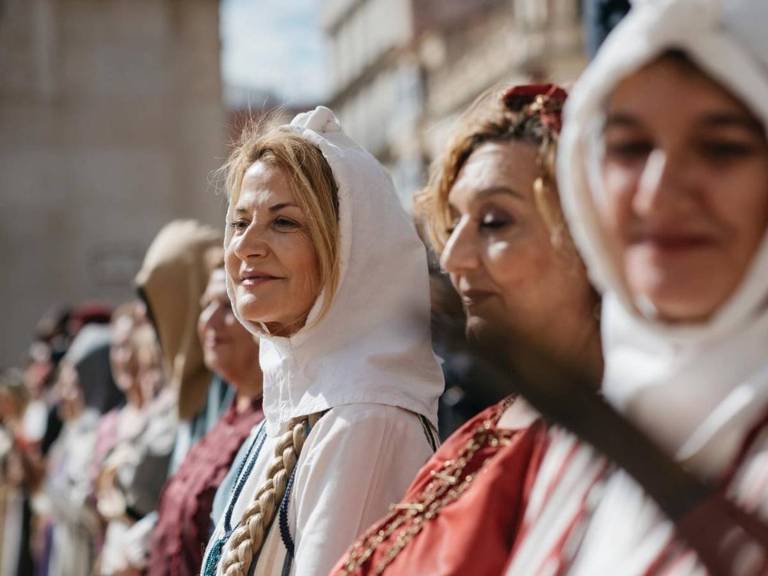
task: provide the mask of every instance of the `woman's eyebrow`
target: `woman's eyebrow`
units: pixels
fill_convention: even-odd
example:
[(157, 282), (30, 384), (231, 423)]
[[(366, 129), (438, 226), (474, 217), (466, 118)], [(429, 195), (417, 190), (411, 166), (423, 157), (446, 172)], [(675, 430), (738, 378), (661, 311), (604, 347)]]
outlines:
[(765, 134), (765, 130), (760, 122), (748, 115), (736, 112), (721, 111), (705, 113), (696, 123), (705, 128), (734, 128), (746, 130), (761, 136)]
[(508, 186), (500, 185), (492, 186), (482, 189), (475, 194), (475, 199), (484, 199), (490, 196), (501, 194), (509, 195), (525, 200), (526, 196), (522, 193)]
[[(288, 207), (293, 207), (300, 208), (297, 204), (293, 202), (280, 202), (269, 207), (269, 212), (275, 212)], [(242, 206), (235, 206), (233, 212), (238, 215), (248, 214), (249, 210)]]
[(299, 207), (296, 203), (292, 202), (281, 202), (283, 203), (278, 203), (270, 207), (269, 210), (271, 212), (275, 212), (288, 207), (294, 207), (299, 208)]
[[(473, 201), (483, 200), (491, 196), (498, 195), (507, 195), (512, 196), (521, 200), (526, 200), (526, 195), (510, 187), (503, 185), (495, 185), (484, 188), (474, 193), (472, 197)], [(458, 209), (449, 198), (446, 204), (449, 208), (458, 212)]]
[(603, 127), (604, 130), (611, 128), (635, 128), (641, 126), (640, 120), (634, 115), (625, 111), (616, 111), (614, 112), (610, 112), (606, 115)]

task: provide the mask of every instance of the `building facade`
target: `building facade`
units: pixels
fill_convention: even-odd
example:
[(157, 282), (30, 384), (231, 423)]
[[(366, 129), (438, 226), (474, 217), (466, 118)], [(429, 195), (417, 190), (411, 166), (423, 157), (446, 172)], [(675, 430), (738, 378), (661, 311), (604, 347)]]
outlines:
[(209, 175), (226, 153), (226, 115), (222, 104), (219, 67), (219, 2), (214, 0), (3, 0), (0, 5), (0, 256), (4, 269), (0, 292), (3, 328), (0, 332), (0, 364), (18, 364), (39, 317), (50, 307), (92, 300), (116, 303), (133, 296), (132, 279), (151, 240), (164, 223), (174, 218), (189, 217), (220, 225), (224, 208), (222, 197), (214, 194)]
[(328, 0), (323, 11), (323, 25), (327, 35), (331, 59), (332, 103), (349, 133), (370, 150), (390, 169), (404, 204), (410, 207), (412, 195), (425, 181), (428, 164), (438, 153), (459, 114), (482, 92), (500, 83), (554, 80), (562, 83), (574, 80), (586, 64), (581, 25), (581, 6), (579, 0)]

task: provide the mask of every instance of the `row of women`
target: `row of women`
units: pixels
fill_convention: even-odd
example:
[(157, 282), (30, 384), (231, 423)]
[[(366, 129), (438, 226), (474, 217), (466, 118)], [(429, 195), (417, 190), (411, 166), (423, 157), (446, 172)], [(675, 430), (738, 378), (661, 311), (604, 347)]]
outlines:
[(463, 303), (472, 348), (496, 387), (518, 381), (518, 389), (468, 422), (423, 464), (434, 446), (435, 406), (443, 381), (428, 340), (428, 280), (424, 252), (378, 163), (347, 138), (330, 110), (319, 108), (282, 127), (246, 134), (227, 165), (229, 201), (225, 245), (228, 293), (239, 321), (259, 337), (265, 421), (252, 430), (218, 493), (225, 502), (206, 548), (202, 574), (648, 574), (760, 574), (768, 572), (766, 425), (768, 265), (768, 43), (761, 31), (768, 6), (759, 0), (661, 0), (641, 2), (612, 34), (565, 104), (565, 91), (553, 86), (519, 86), (486, 95), (462, 119), (417, 203), (432, 244)]
[[(764, 0), (648, 0), (638, 3), (607, 40), (568, 98), (556, 85), (513, 86), (485, 94), (462, 118), (415, 204), (434, 250), (463, 304), (467, 344), (452, 342), (482, 365), (483, 387), (500, 391), (504, 399), (477, 414), (436, 449), (437, 404), (444, 380), (429, 335), (430, 287), (425, 250), (378, 161), (348, 138), (330, 109), (320, 107), (282, 126), (247, 130), (227, 165), (228, 208), (218, 292), (243, 328), (259, 339), (260, 419), (228, 449), (223, 436), (212, 447), (226, 471), (210, 483), (209, 529), (180, 537), (191, 560), (182, 566), (170, 545), (137, 568), (152, 573), (221, 575), (466, 574), (727, 574), (768, 574), (768, 365), (764, 356), (768, 338), (768, 44), (762, 28), (768, 9)], [(184, 343), (183, 331), (164, 333), (160, 310), (183, 298), (189, 278), (176, 269), (160, 302), (145, 289), (146, 315), (166, 353), (166, 342)], [(173, 478), (163, 493), (152, 541), (161, 540), (163, 517), (185, 515), (182, 495), (174, 497)], [(203, 466), (204, 457), (189, 453), (181, 469)], [(165, 363), (169, 383), (186, 367)], [(176, 385), (181, 403), (193, 397)]]
[(233, 317), (227, 295), (219, 232), (191, 221), (178, 221), (168, 224), (152, 242), (136, 281), (141, 298), (112, 310), (88, 304), (47, 317), (40, 324), (24, 374), (4, 373), (0, 386), (0, 571), (3, 576), (118, 574), (191, 574), (197, 572), (202, 560), (202, 547), (208, 536), (215, 491), (252, 426), (261, 420), (261, 374), (258, 363), (258, 342)]

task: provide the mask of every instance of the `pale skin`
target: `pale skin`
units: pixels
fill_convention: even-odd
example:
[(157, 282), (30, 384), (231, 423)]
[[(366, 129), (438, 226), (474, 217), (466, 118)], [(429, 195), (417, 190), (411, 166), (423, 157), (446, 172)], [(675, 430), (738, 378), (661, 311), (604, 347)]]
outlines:
[(112, 323), (112, 343), (110, 349), (110, 362), (115, 383), (124, 394), (128, 403), (139, 408), (144, 404), (144, 398), (138, 380), (138, 364), (136, 347), (132, 339), (135, 323), (134, 319), (127, 316), (121, 316)]
[(256, 161), (245, 173), (241, 191), (230, 207), (228, 215), (228, 230), (225, 252), (228, 273), (234, 289), (237, 310), (246, 320), (263, 325), (272, 334), (279, 336), (290, 336), (303, 327), (320, 290), (317, 255), (307, 229), (308, 217), (296, 202), (284, 170), (270, 163)]
[[(532, 144), (516, 141), (483, 144), (469, 156), (449, 194), (448, 201), (454, 222), (440, 262), (464, 303), (468, 333), (479, 335), (487, 328), (512, 327), (518, 334), (542, 340), (553, 353), (588, 367), (586, 371), (598, 380), (602, 365), (598, 327), (593, 312), (595, 307), (585, 270), (574, 250), (554, 247), (551, 232), (535, 204), (533, 193), (534, 182), (538, 176), (537, 150)], [(528, 425), (535, 416), (522, 402), (514, 402), (502, 416), (499, 425), (510, 429)]]
[(223, 268), (213, 271), (201, 300), (201, 312), (198, 322), (198, 334), (202, 347), (206, 366), (218, 374), (237, 390), (236, 407), (239, 413), (247, 410), (252, 399), (260, 394), (262, 389), (262, 374), (259, 364), (259, 342), (239, 322), (234, 316), (226, 289), (226, 274)]
[(67, 421), (76, 419), (83, 411), (85, 407), (83, 395), (76, 370), (70, 363), (63, 361), (60, 366), (58, 378), (56, 384), (56, 390), (59, 399), (58, 406), (59, 413), (63, 420)]

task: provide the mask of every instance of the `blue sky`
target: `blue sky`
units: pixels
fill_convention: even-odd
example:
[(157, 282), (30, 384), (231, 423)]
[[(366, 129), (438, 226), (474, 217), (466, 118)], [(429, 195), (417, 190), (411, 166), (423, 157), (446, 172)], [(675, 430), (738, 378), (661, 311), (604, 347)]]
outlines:
[(223, 0), (221, 4), (222, 54), (222, 73), (226, 84), (271, 90), (289, 102), (309, 102), (322, 99), (328, 92), (326, 55), (323, 34), (319, 26), (318, 6), (323, 0)]

